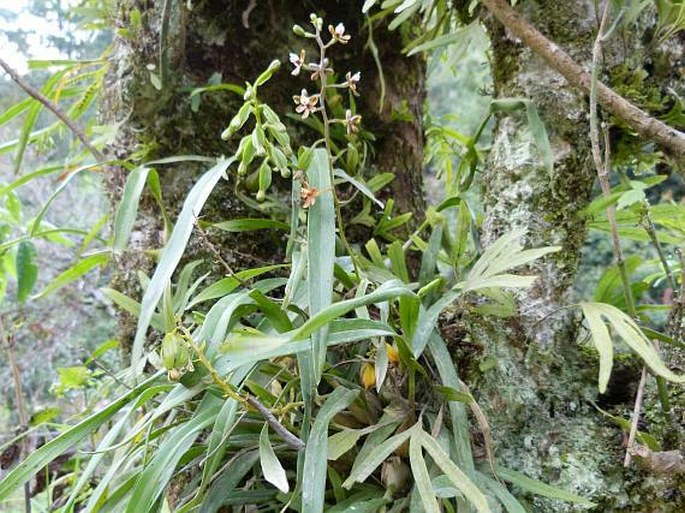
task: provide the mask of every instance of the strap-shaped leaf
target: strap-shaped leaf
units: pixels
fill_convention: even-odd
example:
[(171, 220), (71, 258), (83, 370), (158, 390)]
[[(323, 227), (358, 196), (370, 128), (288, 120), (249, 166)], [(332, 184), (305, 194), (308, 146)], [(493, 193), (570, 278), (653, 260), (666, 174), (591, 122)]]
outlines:
[(412, 437), (417, 437), (421, 444), (426, 450), (435, 463), (452, 483), (476, 509), (477, 513), (492, 513), (485, 497), (479, 488), (469, 478), (449, 457), (440, 446), (436, 440), (422, 430), (417, 430)]
[[(309, 305), (309, 313), (312, 318), (332, 304), (335, 254), (335, 210), (328, 153), (324, 148), (314, 150), (310, 165), (307, 171), (310, 187), (318, 189), (318, 195), (315, 199), (315, 203), (309, 207), (307, 234)], [(327, 332), (326, 322), (312, 333), (312, 366), (311, 384), (315, 386), (320, 379), (326, 355), (327, 346), (326, 342)]]
[(302, 475), (300, 477), (302, 489), (302, 513), (318, 513), (324, 510), (324, 497), (326, 489), (326, 472), (328, 452), (328, 430), (330, 422), (336, 414), (349, 406), (357, 398), (358, 392), (340, 387), (334, 390), (330, 395), (317, 415), (306, 445)]
[(605, 394), (606, 390), (613, 366), (613, 343), (606, 325), (599, 310), (592, 307), (592, 304), (584, 304), (581, 305), (584, 316), (587, 322), (596, 348), (599, 354), (599, 377), (598, 381), (599, 393)]
[(114, 234), (113, 249), (117, 252), (123, 252), (126, 248), (137, 216), (139, 201), (147, 179), (149, 168), (145, 167), (138, 167), (131, 172), (127, 178), (121, 201), (118, 207), (114, 223)]
[(610, 354), (606, 347), (609, 342), (606, 338), (607, 334), (599, 329), (598, 317), (606, 319), (615, 331), (627, 345), (641, 357), (644, 362), (656, 375), (677, 383), (685, 383), (685, 375), (677, 375), (666, 367), (655, 348), (634, 320), (617, 308), (609, 304), (592, 302), (583, 302), (581, 307), (586, 317), (590, 314), (589, 324), (594, 341), (600, 353), (600, 388), (602, 384), (602, 380), (606, 379), (607, 368), (608, 364), (606, 360)]
[(409, 451), (410, 464), (412, 471), (415, 485), (420, 497), (424, 510), (428, 513), (440, 513), (440, 508), (435, 495), (428, 470), (423, 455), (421, 441), (416, 434), (410, 438)]
[(228, 167), (236, 158), (229, 159), (220, 161), (200, 178), (188, 194), (168, 242), (163, 249), (157, 266), (141, 302), (141, 311), (131, 353), (131, 365), (136, 373), (142, 371), (140, 364), (143, 353), (147, 329), (155, 309), (183, 254), (197, 218), (208, 197)]

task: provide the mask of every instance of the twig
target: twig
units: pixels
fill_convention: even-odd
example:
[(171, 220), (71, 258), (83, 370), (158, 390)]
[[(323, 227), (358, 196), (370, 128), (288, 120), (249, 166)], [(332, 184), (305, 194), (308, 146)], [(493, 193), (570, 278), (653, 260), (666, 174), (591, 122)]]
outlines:
[(216, 247), (210, 240), (206, 231), (200, 226), (199, 219), (196, 218), (195, 225), (197, 229), (200, 236), (200, 242), (206, 245), (207, 247), (217, 260), (224, 268), (229, 276), (236, 279), (240, 284), (244, 286), (245, 284), (241, 279), (237, 277), (235, 273), (231, 267), (222, 256)]
[(624, 462), (624, 467), (629, 467), (631, 460), (631, 451), (636, 437), (639, 418), (641, 410), (644, 394), (647, 372), (647, 368), (643, 366), (640, 379), (637, 390), (631, 423)]
[[(590, 137), (593, 157), (603, 195), (608, 198), (611, 192), (609, 183), (610, 163), (610, 146), (607, 132), (604, 130), (604, 160), (602, 157), (599, 140), (597, 105), (598, 82), (597, 78), (605, 29), (608, 21), (610, 4), (609, 0), (604, 0), (602, 17), (597, 36), (594, 43), (592, 65), (590, 91)], [(635, 319), (637, 314), (629, 278), (623, 256), (617, 225), (614, 205), (607, 205), (607, 215), (610, 225), (615, 258), (623, 286), (627, 310), (631, 318)], [(634, 442), (643, 398), (646, 379), (647, 369), (643, 366), (635, 402), (628, 443), (624, 463), (625, 468), (629, 466), (631, 457), (630, 450)]]
[[(592, 76), (557, 45), (548, 39), (522, 17), (504, 0), (481, 0), (481, 2), (493, 15), (499, 21), (558, 72), (571, 84), (589, 93), (592, 85)], [(679, 164), (685, 161), (685, 134), (667, 125), (643, 111), (602, 83), (597, 81), (596, 87), (598, 100), (603, 107), (626, 123), (638, 134), (646, 139), (653, 140), (672, 155)]]
[(15, 83), (29, 95), (41, 103), (66, 125), (72, 132), (91, 153), (99, 164), (104, 164), (106, 160), (104, 155), (90, 143), (84, 133), (58, 106), (54, 104), (40, 92), (27, 83), (20, 75), (3, 60), (0, 57), (0, 65)]
[(242, 20), (243, 27), (246, 29), (249, 29), (249, 18), (251, 13), (257, 6), (257, 0), (250, 0), (249, 5), (246, 7), (241, 16)]
[[(590, 94), (590, 135), (593, 158), (601, 188), (605, 198), (609, 198), (611, 193), (609, 181), (610, 166), (610, 147), (608, 137), (605, 130), (604, 159), (602, 157), (599, 138), (597, 107), (597, 76), (602, 50), (603, 35), (608, 19), (609, 2), (605, 0), (603, 14), (598, 34), (594, 42)], [(614, 205), (609, 205), (606, 210), (608, 220), (610, 224), (612, 241), (616, 263), (622, 280), (628, 313), (633, 318), (637, 317), (628, 275), (625, 266), (617, 225)]]
[(200, 362), (206, 369), (209, 373), (214, 383), (223, 391), (225, 395), (235, 400), (241, 404), (246, 404), (258, 411), (269, 425), (283, 440), (287, 445), (294, 449), (299, 451), (305, 447), (305, 443), (281, 424), (271, 412), (255, 397), (249, 394), (242, 395), (238, 392), (229, 384), (221, 378), (216, 370), (204, 353), (203, 349), (197, 344), (192, 339), (187, 333), (186, 338), (189, 344), (197, 355)]
[[(20, 375), (20, 371), (15, 358), (14, 349), (14, 340), (9, 337), (6, 332), (1, 317), (0, 320), (0, 339), (7, 350), (8, 361), (12, 374), (14, 384), (15, 398), (15, 405), (17, 409), (20, 425), (20, 430), (23, 431), (28, 428), (28, 417), (24, 400)], [(31, 503), (30, 482), (24, 483), (24, 495), (25, 513), (31, 513)], [(24, 437), (20, 445), (21, 449), (19, 457), (22, 458), (28, 451), (28, 438)]]

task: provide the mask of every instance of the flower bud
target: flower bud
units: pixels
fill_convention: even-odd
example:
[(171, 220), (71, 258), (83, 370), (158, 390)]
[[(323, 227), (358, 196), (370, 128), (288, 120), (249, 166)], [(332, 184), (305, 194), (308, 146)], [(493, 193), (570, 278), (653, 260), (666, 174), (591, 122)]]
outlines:
[(375, 372), (375, 366), (369, 362), (362, 364), (360, 371), (360, 382), (365, 389), (368, 390), (374, 386), (376, 381)]

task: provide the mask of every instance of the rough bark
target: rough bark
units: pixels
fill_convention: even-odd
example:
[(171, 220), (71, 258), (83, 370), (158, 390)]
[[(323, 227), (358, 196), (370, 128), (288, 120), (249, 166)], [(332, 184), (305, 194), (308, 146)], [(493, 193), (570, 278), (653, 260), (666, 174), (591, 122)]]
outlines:
[[(576, 341), (578, 322), (571, 309), (558, 310), (568, 304), (569, 288), (573, 283), (586, 231), (583, 219), (578, 214), (589, 200), (595, 175), (590, 156), (586, 99), (570, 90), (563, 79), (491, 17), (483, 15), (493, 44), (492, 60), (496, 98), (525, 97), (533, 100), (547, 128), (555, 158), (554, 175), (549, 176), (537, 151), (524, 116), (515, 114), (498, 117), (484, 181), (485, 217), (482, 236), (484, 247), (512, 228), (524, 227), (528, 229), (527, 245), (534, 247), (557, 245), (563, 248), (530, 268), (541, 277), (530, 291), (519, 295), (519, 314), (503, 321), (470, 315), (460, 322), (457, 316), (444, 320), (443, 331), (462, 352), (475, 352), (479, 360), (493, 363), (488, 370), (473, 370), (467, 377), (479, 393), (478, 400), (488, 416), (496, 444), (496, 457), (501, 464), (589, 498), (599, 504), (594, 511), (682, 511), (685, 498), (675, 479), (657, 478), (635, 467), (624, 471), (620, 431), (595, 409), (593, 402), (614, 400), (615, 412), (626, 413), (632, 405), (633, 394), (617, 388), (636, 386), (640, 363), (633, 363), (615, 371), (613, 387), (605, 397), (597, 396), (597, 362), (592, 352), (581, 349)], [(566, 49), (577, 62), (588, 63), (599, 20), (592, 1), (579, 0), (565, 3), (542, 1), (519, 2), (519, 10), (534, 26)], [(613, 67), (638, 50), (644, 58), (641, 38), (633, 34), (630, 44), (608, 49), (606, 66)], [(582, 511), (582, 506), (531, 497), (532, 512)]]
[[(229, 155), (234, 147), (218, 138), (243, 100), (235, 94), (226, 92), (203, 94), (198, 111), (191, 110), (189, 89), (205, 85), (213, 74), (220, 73), (224, 82), (241, 84), (256, 77), (275, 57), (285, 63), (269, 85), (262, 89), (263, 98), (282, 115), (293, 112), (292, 95), (307, 85), (304, 77), (291, 77), (287, 60), (289, 51), (297, 51), (305, 42), (292, 34), (292, 24), (307, 25), (310, 12), (315, 12), (332, 24), (342, 20), (354, 40), (346, 46), (337, 45), (330, 54), (339, 73), (362, 70), (360, 112), (364, 116), (363, 127), (376, 135), (375, 154), (371, 156), (367, 173), (389, 171), (397, 174), (390, 193), (401, 211), (412, 211), (419, 220), (423, 214), (423, 197), (421, 189), (422, 123), (425, 65), (421, 58), (406, 59), (400, 52), (404, 36), (399, 32), (389, 33), (384, 26), (374, 26), (375, 42), (382, 60), (387, 100), (380, 111), (379, 72), (366, 43), (368, 34), (357, 1), (295, 3), (279, 0), (253, 2), (234, 0), (206, 0), (193, 3), (192, 11), (186, 9), (185, 2), (165, 1), (119, 0), (117, 13), (118, 25), (129, 33), (117, 35), (109, 76), (108, 92), (102, 107), (104, 122), (122, 124), (111, 154), (123, 159), (135, 152), (145, 160), (185, 154), (213, 156)], [(137, 269), (149, 270), (153, 263), (144, 251), (162, 245), (162, 217), (152, 198), (143, 199), (131, 248), (118, 262), (112, 286), (134, 297), (138, 295)], [(241, 237), (213, 231), (210, 239), (226, 261), (237, 269), (283, 259), (279, 249), (286, 247), (280, 236), (266, 233)], [(185, 164), (159, 167), (164, 200), (173, 221), (202, 166)], [(230, 177), (211, 197), (202, 214), (207, 221), (260, 216), (260, 212), (251, 211), (235, 197)], [(160, 76), (160, 36), (165, 15), (168, 19), (164, 50), (168, 67), (161, 92), (152, 85), (148, 65)], [(122, 168), (109, 176), (109, 190), (115, 205), (120, 196), (127, 173)], [(206, 244), (194, 238), (188, 248), (188, 259), (209, 256)], [(289, 129), (296, 141), (310, 142), (315, 136), (293, 120)], [(135, 320), (125, 317), (122, 323), (122, 340), (128, 339)], [(142, 15), (142, 27), (134, 28), (130, 15), (136, 8)], [(410, 114), (399, 119), (397, 112)]]

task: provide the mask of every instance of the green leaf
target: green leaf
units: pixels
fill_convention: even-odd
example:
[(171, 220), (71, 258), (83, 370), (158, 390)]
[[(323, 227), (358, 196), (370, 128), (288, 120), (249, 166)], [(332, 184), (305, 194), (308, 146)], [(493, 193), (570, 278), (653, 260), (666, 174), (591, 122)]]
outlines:
[(356, 398), (359, 392), (338, 387), (330, 395), (316, 416), (305, 450), (303, 468), (301, 477), (302, 491), (302, 513), (318, 513), (324, 510), (324, 497), (326, 489), (326, 471), (328, 452), (328, 428), (330, 422), (336, 414), (349, 406)]
[(416, 433), (410, 438), (409, 451), (409, 458), (415, 485), (419, 494), (424, 510), (428, 513), (440, 513), (440, 508), (436, 499), (436, 495), (433, 489), (427, 467), (423, 457), (421, 441)]
[(480, 490), (466, 474), (464, 474), (443, 450), (436, 440), (422, 430), (417, 430), (413, 437), (417, 437), (421, 444), (426, 450), (438, 467), (443, 471), (445, 475), (451, 482), (476, 509), (477, 513), (491, 513), (487, 500)]
[(81, 260), (55, 278), (39, 293), (34, 298), (40, 299), (65, 286), (86, 274), (99, 265), (103, 265), (110, 260), (108, 253), (98, 253), (86, 257)]
[[(330, 176), (330, 167), (327, 150), (318, 147), (313, 153), (311, 162), (307, 172), (311, 188), (319, 189), (319, 195), (313, 205), (308, 210), (307, 240), (308, 268), (309, 314), (313, 318), (332, 304), (335, 252), (335, 234), (336, 230), (334, 201)], [(309, 387), (317, 385), (320, 379), (326, 356), (327, 347), (326, 342), (327, 330), (326, 323), (322, 323), (316, 330), (312, 330), (312, 356)]]
[(601, 394), (605, 394), (610, 377), (613, 365), (613, 344), (611, 337), (599, 311), (583, 303), (582, 310), (589, 327), (596, 348), (599, 354), (599, 372), (598, 387)]
[(186, 307), (186, 311), (190, 309), (194, 306), (205, 301), (222, 297), (232, 292), (241, 285), (241, 283), (252, 279), (268, 272), (285, 267), (284, 265), (272, 265), (262, 267), (244, 270), (237, 273), (233, 276), (222, 279), (210, 285), (194, 297)]
[(362, 431), (355, 429), (343, 429), (343, 430), (329, 437), (328, 442), (328, 453), (327, 457), (329, 461), (334, 461), (354, 447), (359, 439), (362, 435)]
[(11, 494), (29, 480), (50, 462), (81, 441), (107, 421), (124, 407), (147, 389), (162, 373), (158, 372), (103, 409), (91, 415), (84, 420), (29, 454), (24, 460), (0, 481), (0, 504)]
[(22, 241), (18, 246), (15, 263), (17, 275), (17, 299), (20, 303), (24, 302), (35, 285), (38, 273), (37, 254), (34, 244), (29, 241)]
[(245, 218), (241, 219), (235, 219), (209, 225), (215, 228), (230, 232), (240, 232), (261, 230), (268, 229), (288, 230), (290, 225), (279, 221), (263, 218)]
[(147, 329), (159, 301), (179, 262), (185, 251), (186, 246), (198, 217), (205, 202), (226, 170), (235, 158), (220, 161), (200, 178), (189, 193), (185, 201), (168, 242), (162, 250), (158, 264), (143, 297), (141, 304), (141, 311), (131, 352), (131, 365), (136, 373), (141, 372), (140, 363), (143, 353)]
[(415, 424), (415, 426), (389, 438), (382, 443), (377, 445), (367, 453), (363, 455), (360, 453), (347, 479), (344, 481), (342, 486), (347, 489), (351, 488), (355, 482), (364, 482), (375, 470), (379, 466), (418, 429), (420, 429), (419, 424)]
[(172, 430), (167, 438), (162, 442), (149, 463), (145, 467), (137, 481), (126, 510), (127, 513), (140, 513), (154, 511), (153, 506), (164, 491), (168, 483), (173, 476), (177, 465), (182, 456), (188, 451), (203, 429), (210, 425), (215, 419), (220, 410), (222, 401), (211, 394), (206, 394), (191, 418)]
[(496, 469), (498, 477), (533, 494), (564, 501), (592, 507), (596, 506), (594, 503), (580, 496), (567, 491), (530, 478), (523, 474), (501, 466), (497, 466)]
[(74, 366), (70, 367), (57, 368), (60, 382), (58, 388), (61, 393), (67, 391), (81, 388), (85, 386), (92, 374), (88, 368), (84, 366)]
[(526, 114), (531, 134), (538, 149), (541, 155), (549, 177), (553, 177), (553, 171), (554, 159), (546, 129), (540, 118), (533, 102), (529, 99), (513, 98), (502, 98), (504, 99), (492, 100), (490, 108), (491, 113), (500, 112), (511, 113), (517, 110), (525, 109)]
[(473, 37), (474, 25), (478, 29), (480, 25), (478, 21), (475, 21), (465, 27), (460, 28), (447, 34), (432, 38), (426, 42), (412, 48), (407, 54), (408, 57), (418, 53), (431, 50), (438, 48), (443, 48), (453, 44), (459, 44), (467, 48)]
[(521, 504), (509, 491), (502, 483), (491, 478), (484, 473), (478, 472), (477, 475), (477, 481), (481, 486), (483, 488), (490, 490), (503, 506), (508, 513), (527, 513), (525, 508)]
[[(675, 383), (685, 383), (685, 375), (677, 375), (666, 367), (650, 340), (646, 337), (638, 325), (626, 314), (612, 305), (601, 303), (584, 302), (580, 304), (585, 316), (591, 315), (589, 322), (594, 341), (598, 348), (601, 358), (606, 359), (609, 355), (606, 347), (609, 342), (606, 337), (606, 332), (600, 330), (599, 323), (602, 317), (609, 322), (615, 331), (627, 345), (641, 357), (644, 362), (655, 374)], [(600, 380), (606, 380), (608, 362), (604, 361), (604, 368), (600, 367)]]
[(68, 175), (62, 180), (60, 184), (52, 193), (39, 212), (36, 216), (31, 226), (30, 231), (30, 236), (39, 236), (42, 221), (50, 206), (57, 197), (69, 184), (72, 180), (82, 172), (97, 168), (100, 164), (88, 164), (70, 171)]
[(382, 302), (398, 298), (404, 296), (413, 296), (414, 294), (409, 287), (398, 280), (392, 280), (384, 283), (374, 291), (361, 297), (340, 301), (335, 303), (313, 316), (298, 329), (293, 336), (293, 339), (302, 339), (308, 337), (321, 327), (338, 318), (359, 307)]
[(131, 232), (135, 222), (138, 210), (139, 201), (147, 179), (149, 168), (143, 167), (138, 167), (131, 172), (127, 178), (121, 201), (117, 209), (114, 224), (114, 234), (113, 249), (117, 252), (122, 252), (127, 248)]
[[(455, 443), (456, 462), (464, 471), (467, 475), (472, 476), (474, 472), (474, 465), (470, 439), (470, 428), (466, 406), (464, 402), (450, 400), (449, 405), (452, 423), (452, 431)], [(429, 338), (428, 347), (443, 385), (458, 391), (461, 385), (457, 372), (457, 368), (442, 337), (434, 330)]]
[(268, 424), (265, 423), (260, 434), (259, 445), (260, 462), (263, 474), (266, 481), (272, 484), (283, 493), (288, 493), (289, 489), (289, 485), (285, 470), (278, 459), (270, 442), (268, 433), (269, 429)]
[(486, 249), (470, 271), (466, 280), (459, 283), (455, 286), (463, 292), (492, 287), (529, 287), (537, 277), (534, 276), (519, 276), (506, 273), (508, 271), (531, 262), (553, 252), (560, 251), (560, 247), (556, 246), (525, 250), (518, 240), (526, 235), (526, 229), (516, 229), (502, 236)]
[(356, 188), (363, 194), (374, 202), (382, 209), (384, 208), (383, 202), (377, 199), (372, 190), (366, 184), (355, 178), (351, 176), (342, 169), (336, 168), (334, 171), (334, 175), (342, 180), (351, 184)]

